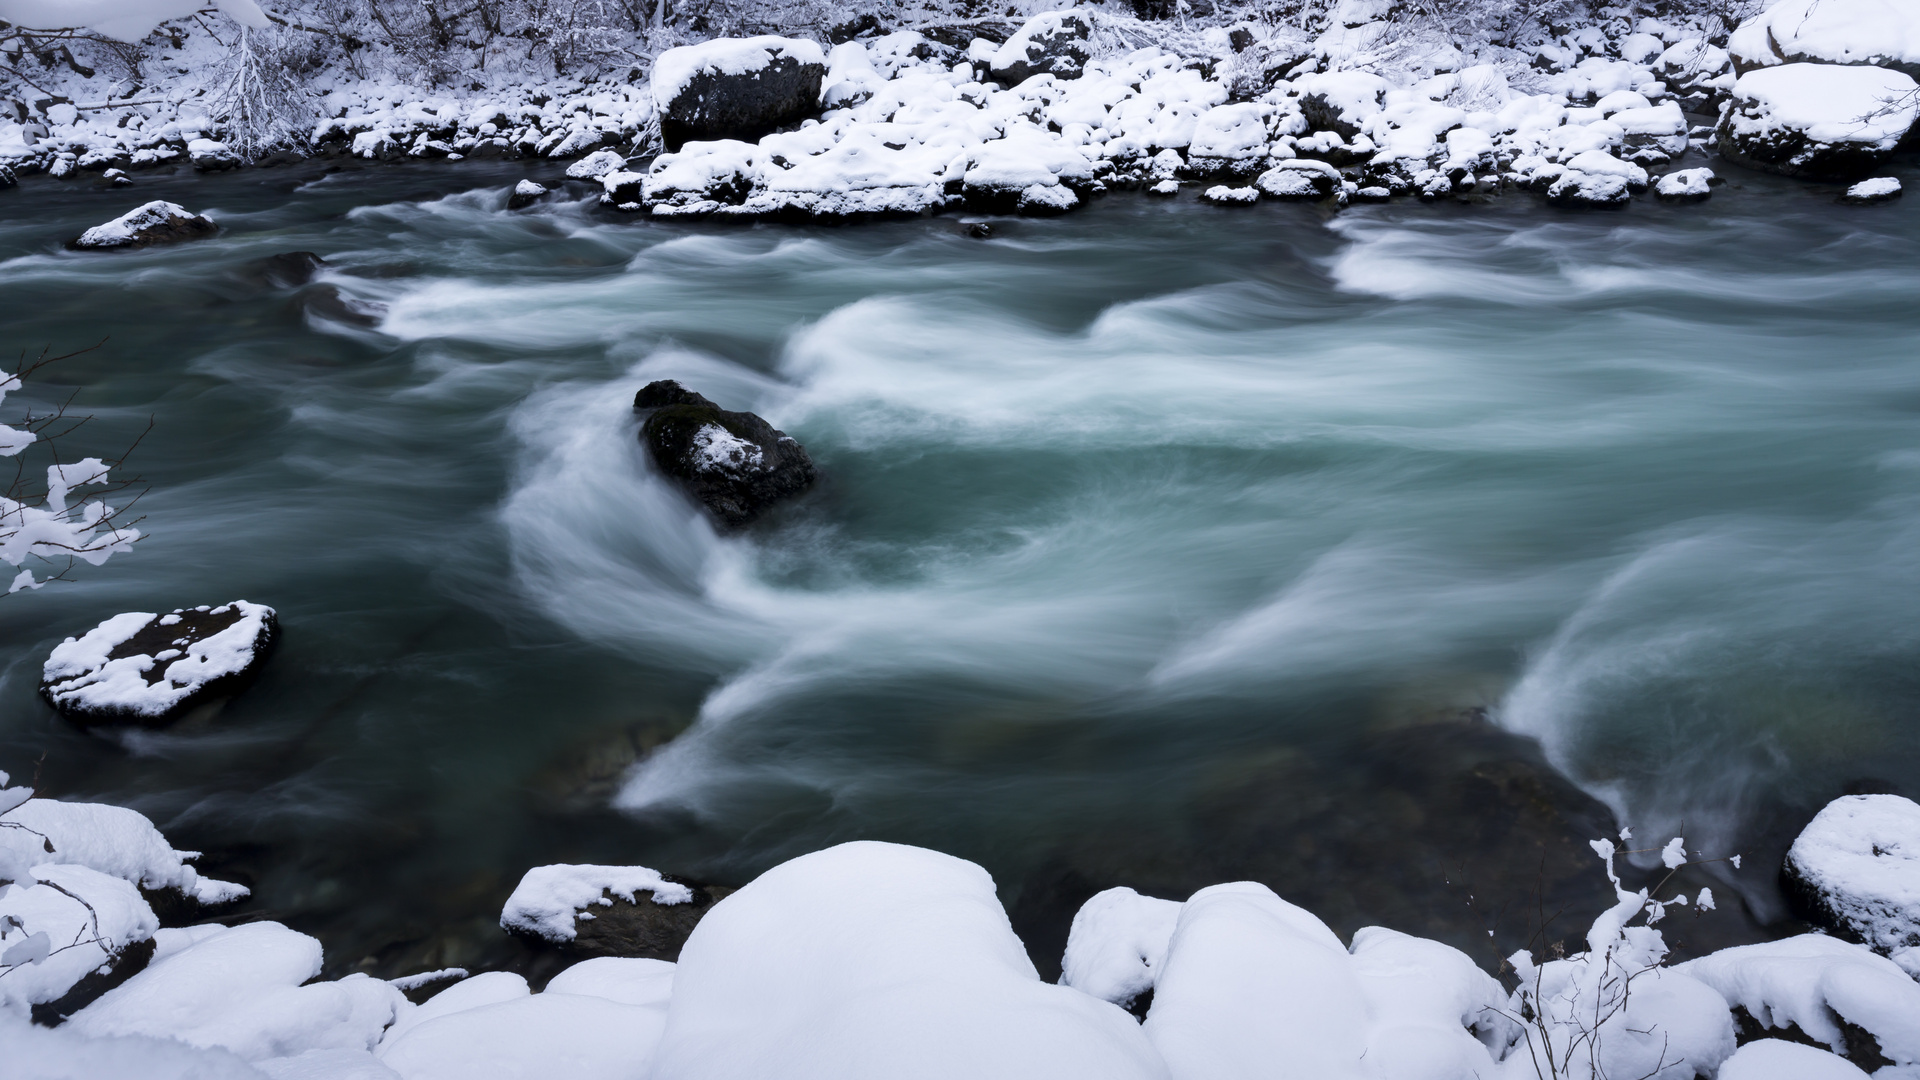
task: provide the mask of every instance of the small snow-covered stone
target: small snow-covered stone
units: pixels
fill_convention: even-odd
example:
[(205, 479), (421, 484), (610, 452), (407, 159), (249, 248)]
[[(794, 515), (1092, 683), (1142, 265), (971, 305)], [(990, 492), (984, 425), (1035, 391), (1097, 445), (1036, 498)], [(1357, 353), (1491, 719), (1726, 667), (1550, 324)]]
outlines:
[(1841, 201), (1851, 204), (1862, 205), (1883, 202), (1899, 197), (1902, 193), (1902, 185), (1900, 179), (1889, 177), (1881, 177), (1862, 181), (1850, 186), (1844, 194)]
[(503, 908), (501, 927), (523, 937), (536, 939), (574, 954), (673, 960), (698, 922), (725, 889), (696, 887), (669, 880), (649, 868), (583, 865), (552, 865), (529, 869)]
[(624, 169), (627, 160), (613, 150), (598, 150), (574, 162), (566, 168), (565, 175), (570, 179), (587, 179), (598, 180), (611, 173)]
[(1711, 169), (1705, 167), (1678, 171), (1660, 177), (1655, 186), (1655, 195), (1663, 201), (1686, 202), (1705, 200), (1711, 195), (1710, 185), (1718, 180)]
[(756, 138), (817, 111), (826, 66), (824, 54), (816, 43), (802, 39), (762, 36), (746, 38), (723, 38), (667, 50), (654, 63), (651, 79), (654, 100), (659, 103), (662, 139), (669, 150), (676, 150), (689, 140)]
[(53, 649), (43, 668), (42, 695), (61, 713), (81, 724), (127, 722), (155, 726), (176, 718), (197, 704), (238, 691), (251, 676), (278, 636), (274, 609), (242, 600), (219, 606), (179, 609), (165, 615), (137, 612), (114, 616), (79, 638), (69, 638)]
[(1181, 185), (1177, 180), (1167, 179), (1156, 182), (1146, 189), (1149, 194), (1165, 197), (1177, 195)]
[(1144, 896), (1129, 888), (1119, 887), (1103, 891), (1088, 900), (1073, 917), (1059, 983), (1125, 1007), (1151, 989), (1162, 966), (1182, 907), (1180, 902)]
[(1205, 190), (1200, 197), (1204, 201), (1214, 205), (1225, 206), (1244, 206), (1251, 205), (1259, 199), (1261, 193), (1255, 188), (1250, 186), (1242, 187), (1232, 187), (1225, 185), (1216, 185)]
[(545, 186), (529, 179), (523, 179), (517, 183), (508, 201), (508, 209), (518, 209), (530, 205), (546, 195), (549, 189)]
[(1330, 195), (1339, 187), (1341, 179), (1339, 171), (1327, 163), (1311, 159), (1291, 159), (1279, 162), (1255, 179), (1254, 185), (1262, 194), (1279, 199), (1314, 199)]
[(1720, 153), (1739, 164), (1766, 171), (1812, 179), (1849, 179), (1868, 171), (1890, 156), (1920, 115), (1920, 86), (1906, 74), (1881, 68), (1802, 63), (1757, 69), (1740, 77), (1716, 131)]
[(1599, 150), (1589, 150), (1576, 155), (1566, 163), (1547, 191), (1549, 201), (1561, 206), (1612, 208), (1627, 205), (1633, 193), (1647, 189), (1648, 181), (1646, 170)]
[(1844, 796), (1828, 804), (1798, 836), (1787, 855), (1784, 872), (1798, 902), (1819, 922), (1884, 954), (1920, 944), (1920, 804), (1894, 794)]
[(209, 218), (191, 213), (176, 203), (155, 199), (105, 224), (90, 228), (69, 245), (76, 249), (97, 250), (140, 247), (206, 238), (215, 234), (219, 229)]

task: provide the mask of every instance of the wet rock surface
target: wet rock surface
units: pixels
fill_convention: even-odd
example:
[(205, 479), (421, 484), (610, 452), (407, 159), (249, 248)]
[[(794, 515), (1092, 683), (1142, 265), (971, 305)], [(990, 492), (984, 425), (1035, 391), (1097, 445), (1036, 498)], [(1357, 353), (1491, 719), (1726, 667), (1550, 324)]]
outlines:
[(680, 483), (722, 526), (739, 527), (751, 522), (772, 505), (803, 492), (814, 482), (817, 470), (800, 444), (753, 413), (727, 411), (672, 380), (651, 382), (636, 395), (635, 408), (648, 413), (640, 435), (657, 467)]

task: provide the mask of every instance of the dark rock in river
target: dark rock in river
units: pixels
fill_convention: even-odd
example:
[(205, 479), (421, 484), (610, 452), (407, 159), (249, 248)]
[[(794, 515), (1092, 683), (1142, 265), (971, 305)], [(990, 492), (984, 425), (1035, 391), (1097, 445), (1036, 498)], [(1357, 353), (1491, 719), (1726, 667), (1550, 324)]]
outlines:
[(753, 413), (724, 411), (709, 400), (669, 379), (651, 383), (636, 394), (635, 409), (651, 410), (640, 435), (658, 468), (682, 484), (723, 526), (738, 527), (749, 523), (774, 503), (801, 493), (814, 482), (817, 470), (800, 444)]
[(99, 250), (135, 248), (207, 238), (218, 232), (217, 224), (205, 217), (193, 214), (177, 204), (156, 199), (104, 224), (89, 229), (68, 246), (77, 250)]
[(557, 946), (564, 951), (587, 957), (608, 956), (650, 958), (677, 962), (680, 951), (696, 925), (713, 904), (734, 890), (720, 886), (691, 886), (694, 898), (683, 904), (659, 905), (646, 893), (637, 894), (634, 903), (614, 896), (610, 907), (593, 906), (591, 920), (578, 922), (574, 940)]
[[(672, 96), (661, 109), (661, 135), (669, 152), (692, 140), (737, 139), (751, 141), (818, 112), (826, 65), (811, 59), (821, 54), (811, 42), (793, 42), (770, 49), (762, 65), (745, 71), (724, 70), (724, 65), (695, 62), (694, 69), (672, 88)], [(655, 78), (659, 79), (661, 66), (656, 64)]]
[(158, 727), (175, 720), (198, 705), (234, 695), (250, 681), (279, 636), (275, 610), (241, 600), (217, 607), (181, 608), (165, 615), (136, 612), (114, 616), (79, 638), (69, 638), (54, 648), (44, 666), (40, 693), (57, 710), (80, 725), (131, 724)]
[(257, 273), (264, 282), (277, 288), (293, 288), (309, 283), (320, 268), (326, 265), (326, 260), (311, 251), (294, 251), (272, 255), (249, 265), (248, 269)]

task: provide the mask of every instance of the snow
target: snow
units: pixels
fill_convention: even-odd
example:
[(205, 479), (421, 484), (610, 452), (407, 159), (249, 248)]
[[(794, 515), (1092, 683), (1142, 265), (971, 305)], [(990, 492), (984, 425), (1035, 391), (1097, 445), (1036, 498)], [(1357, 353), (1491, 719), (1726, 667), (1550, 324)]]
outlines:
[(1208, 188), (1200, 195), (1203, 200), (1216, 205), (1230, 206), (1239, 205), (1250, 205), (1257, 201), (1260, 193), (1258, 189), (1252, 186), (1234, 187), (1223, 185), (1217, 185)]
[[(197, 1049), (172, 1039), (139, 1037), (89, 1038), (68, 1027), (44, 1028), (0, 1009), (0, 1055), (4, 1060), (6, 1080), (237, 1080), (260, 1080), (262, 1074), (234, 1055), (221, 1050)], [(339, 1076), (328, 1080), (350, 1080)]]
[(1743, 1046), (1723, 1064), (1717, 1080), (1866, 1080), (1869, 1074), (1844, 1059), (1824, 1050), (1777, 1039), (1760, 1039)]
[(1920, 946), (1920, 804), (1894, 794), (1844, 796), (1829, 803), (1803, 830), (1787, 854), (1788, 871), (1816, 891), (1824, 905), (1848, 930), (1883, 955), (1897, 948)]
[(159, 931), (156, 958), (143, 970), (74, 1015), (67, 1024), (75, 1033), (92, 1036), (138, 1035), (171, 1038), (198, 1047), (222, 1047), (247, 1060), (287, 1057), (315, 1049), (371, 1049), (407, 1002), (398, 989), (362, 974), (302, 986), (321, 972), (321, 950), (318, 941), (273, 922), (257, 922), (183, 938), (180, 931)]
[(1495, 1068), (1491, 1047), (1505, 1047), (1511, 1025), (1503, 1012), (1508, 998), (1498, 981), (1479, 969), (1465, 953), (1444, 944), (1378, 927), (1365, 927), (1356, 933), (1350, 951), (1370, 1016), (1367, 1060), (1381, 1080), (1424, 1080), (1428, 1078), (1490, 1076)]
[(1779, 0), (1757, 15), (1743, 21), (1728, 43), (1733, 56), (1742, 66), (1770, 66), (1793, 61), (1810, 61), (1841, 65), (1920, 66), (1920, 8), (1906, 0)]
[(663, 1041), (654, 1064), (653, 1080), (694, 1080), (777, 1076), (787, 1080), (976, 1080), (1142, 1080), (1167, 1076), (1135, 1021), (1118, 1007), (1064, 986), (1042, 983), (1009, 923), (988, 873), (972, 863), (923, 849), (863, 840), (804, 855), (771, 869), (709, 910), (681, 952)]
[(1897, 965), (1863, 947), (1823, 935), (1809, 934), (1783, 940), (1726, 949), (1675, 967), (1671, 970), (1702, 981), (1718, 992), (1728, 1007), (1741, 1006), (1764, 1026), (1778, 1028), (1795, 1025), (1812, 1038), (1841, 1051), (1846, 1043), (1834, 1015), (1867, 1030), (1879, 1041), (1882, 1053), (1897, 1064), (1920, 1063), (1920, 986)]
[[(56, 705), (88, 712), (108, 712), (143, 717), (160, 717), (215, 680), (238, 674), (256, 662), (259, 647), (269, 637), (273, 608), (240, 600), (219, 607), (195, 609), (218, 616), (236, 609), (241, 613), (235, 622), (200, 640), (178, 640), (162, 653), (109, 657), (114, 650), (155, 620), (176, 619), (185, 609), (164, 616), (141, 612), (117, 614), (78, 639), (70, 637), (52, 650), (42, 672), (47, 694)], [(161, 673), (155, 681), (147, 678), (157, 667)]]
[(1334, 933), (1311, 914), (1279, 898), (1263, 885), (1244, 882), (1209, 887), (1194, 894), (1182, 908), (1143, 1030), (1164, 1059), (1173, 1080), (1249, 1080), (1271, 1076), (1274, 1062), (1287, 1062), (1291, 1072), (1321, 1080), (1364, 1079), (1368, 1005), (1351, 958)]
[(690, 902), (692, 895), (690, 887), (668, 881), (650, 868), (573, 864), (557, 864), (528, 870), (503, 907), (500, 922), (504, 928), (526, 932), (554, 942), (572, 941), (576, 935), (575, 919), (591, 919), (590, 906), (612, 906), (613, 900), (606, 893), (635, 904), (639, 892), (650, 892), (654, 903), (668, 905)]
[(818, 44), (810, 40), (764, 35), (747, 38), (719, 38), (698, 44), (667, 49), (655, 60), (650, 83), (654, 101), (663, 106), (680, 96), (697, 75), (709, 72), (727, 75), (742, 75), (763, 70), (779, 58), (790, 58), (802, 64), (825, 64), (825, 56)]
[(572, 163), (566, 170), (565, 175), (570, 179), (586, 179), (599, 180), (606, 175), (625, 169), (626, 159), (614, 151), (608, 150), (598, 150)]
[(517, 183), (514, 189), (514, 194), (523, 197), (536, 197), (548, 193), (548, 188), (543, 185), (529, 179), (523, 179)]
[(0, 878), (20, 877), (19, 868), (50, 862), (80, 865), (148, 889), (176, 889), (204, 904), (220, 904), (248, 896), (246, 887), (202, 877), (186, 862), (198, 856), (196, 852), (174, 850), (146, 817), (130, 809), (104, 804), (32, 799), (1, 815), (0, 820), (22, 828), (0, 828)]
[(263, 1060), (254, 1064), (260, 1073), (274, 1080), (398, 1080), (399, 1075), (381, 1063), (377, 1057), (364, 1050), (341, 1048), (309, 1050), (297, 1055)]
[[(15, 489), (11, 495), (0, 495), (0, 560), (18, 569), (29, 559), (46, 560), (77, 558), (92, 565), (100, 565), (114, 553), (129, 551), (140, 535), (137, 529), (117, 526), (112, 523), (113, 508), (98, 500), (68, 505), (74, 488), (109, 482), (108, 469), (99, 458), (88, 458), (72, 463), (47, 466), (44, 496), (36, 499), (31, 493)], [(0, 457), (16, 457), (33, 445), (37, 437), (33, 432), (0, 424)], [(35, 579), (32, 568), (21, 568), (12, 579), (7, 593), (41, 586), (46, 582)], [(23, 385), (17, 376), (0, 372), (0, 401)]]
[(657, 959), (617, 957), (596, 957), (573, 965), (550, 979), (545, 992), (593, 996), (623, 1004), (666, 1007), (670, 999), (677, 965)]
[(1074, 915), (1062, 964), (1061, 984), (1121, 1006), (1154, 987), (1155, 979), (1163, 965), (1181, 907), (1180, 902), (1144, 896), (1125, 886), (1106, 890), (1089, 899)]
[(647, 1080), (665, 1021), (663, 1008), (623, 1004), (597, 997), (549, 991), (446, 1013), (382, 1042), (377, 1055), (381, 1063), (406, 1080), (524, 1080), (552, 1076), (580, 1080)]
[(444, 990), (420, 1005), (401, 1010), (396, 1020), (383, 1035), (383, 1045), (391, 1045), (412, 1029), (443, 1016), (527, 997), (531, 992), (524, 977), (512, 972), (486, 972), (463, 980)]
[(1902, 182), (1896, 178), (1882, 177), (1865, 180), (1852, 185), (1848, 189), (1844, 196), (1850, 201), (1880, 201), (1897, 196), (1902, 192)]
[(58, 999), (89, 973), (112, 959), (128, 946), (151, 937), (159, 923), (132, 884), (82, 866), (46, 864), (37, 867), (0, 893), (0, 966), (0, 1011), (26, 1012), (30, 1005)]
[(1880, 68), (1798, 63), (1752, 70), (1739, 78), (1733, 90), (1735, 106), (1721, 121), (1739, 135), (1770, 135), (1783, 130), (1802, 133), (1820, 143), (1859, 143), (1890, 151), (1914, 124), (1920, 88), (1908, 75)]
[[(164, 21), (192, 16), (204, 6), (202, 0), (0, 0), (0, 19), (19, 25), (41, 29), (84, 27), (124, 42), (138, 42)], [(214, 0), (214, 5), (235, 22), (252, 29), (266, 29), (270, 24), (255, 0)]]

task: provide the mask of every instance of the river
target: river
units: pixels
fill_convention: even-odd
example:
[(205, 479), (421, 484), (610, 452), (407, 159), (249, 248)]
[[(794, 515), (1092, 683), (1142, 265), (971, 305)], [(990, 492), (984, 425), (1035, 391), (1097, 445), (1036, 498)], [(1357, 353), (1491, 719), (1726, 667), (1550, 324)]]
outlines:
[[(322, 936), (332, 969), (381, 972), (501, 956), (492, 919), (522, 870), (545, 861), (633, 863), (735, 884), (783, 858), (856, 836), (925, 844), (983, 862), (1045, 955), (1080, 896), (1122, 879), (1165, 890), (1254, 875), (1347, 930), (1370, 919), (1464, 941), (1452, 904), (1482, 920), (1536, 878), (1539, 835), (1481, 821), (1474, 788), (1524, 737), (1643, 840), (1685, 833), (1691, 850), (1756, 859), (1700, 878), (1744, 899), (1715, 940), (1752, 938), (1784, 914), (1769, 862), (1816, 807), (1841, 791), (1920, 788), (1920, 204), (1843, 208), (1826, 188), (1741, 173), (1705, 204), (1569, 214), (1520, 194), (1486, 203), (1224, 209), (1118, 193), (1066, 218), (1002, 220), (984, 241), (945, 217), (835, 228), (661, 223), (600, 212), (583, 186), (507, 212), (507, 184), (555, 166), (470, 163), (143, 177), (133, 190), (39, 180), (0, 194), (0, 313), (10, 355), (100, 347), (45, 370), (6, 409), (65, 398), (94, 419), (64, 442), (69, 455), (115, 451), (153, 425), (129, 464), (148, 488), (136, 551), (0, 605), (0, 766), (56, 795), (129, 804), (257, 890), (250, 910)], [(50, 646), (110, 615), (240, 598), (277, 607), (285, 639), (257, 684), (212, 717), (112, 740), (71, 729), (36, 697), (37, 670)], [(629, 403), (655, 377), (763, 414), (809, 448), (824, 478), (814, 492), (739, 535), (720, 536), (646, 462)], [(132, 254), (67, 254), (60, 243), (148, 198), (173, 198), (220, 220), (219, 239)], [(276, 286), (257, 260), (301, 249), (328, 260), (316, 283)], [(1616, 826), (1576, 806), (1554, 836)], [(1507, 916), (1497, 940), (1525, 942), (1524, 919)]]

